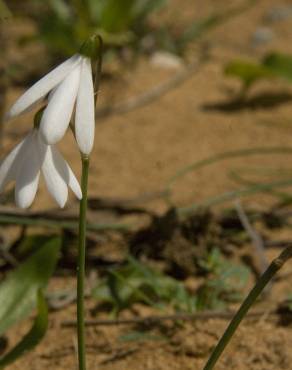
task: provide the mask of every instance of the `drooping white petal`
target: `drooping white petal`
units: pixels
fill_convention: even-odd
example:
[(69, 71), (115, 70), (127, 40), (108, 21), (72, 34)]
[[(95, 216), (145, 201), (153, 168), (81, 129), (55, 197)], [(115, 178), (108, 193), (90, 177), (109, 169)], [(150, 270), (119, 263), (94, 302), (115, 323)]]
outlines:
[(28, 110), (38, 101), (42, 98), (52, 89), (58, 84), (79, 64), (81, 60), (81, 57), (78, 53), (64, 62), (42, 78), (38, 81), (21, 96), (15, 103), (10, 110), (5, 116), (6, 121), (7, 120), (16, 116)]
[(31, 141), (32, 133), (29, 133), (8, 155), (2, 162), (0, 166), (0, 192), (2, 192), (7, 184), (11, 181), (16, 179), (17, 173), (21, 165), (26, 150), (28, 146), (30, 146)]
[(90, 59), (83, 57), (81, 64), (80, 84), (77, 97), (76, 109), (75, 122), (75, 132), (76, 138), (80, 151), (85, 154), (89, 154), (92, 149), (94, 141), (95, 122), (94, 101), (94, 92)]
[(56, 168), (65, 182), (71, 189), (79, 200), (82, 198), (82, 192), (79, 183), (69, 165), (68, 164), (59, 152), (56, 147), (52, 146), (51, 149), (52, 149), (53, 159)]
[(55, 162), (53, 158), (52, 146), (49, 146), (43, 143), (39, 137), (38, 141), (39, 153), (45, 153), (44, 161), (43, 161), (41, 169), (44, 177), (47, 188), (49, 192), (55, 200), (60, 207), (63, 208), (67, 200), (68, 196), (68, 188), (66, 183), (60, 173), (58, 169), (55, 165)]
[(40, 128), (43, 140), (47, 145), (53, 144), (60, 140), (63, 136), (69, 124), (72, 115), (73, 109), (77, 94), (80, 80), (80, 65), (77, 65), (59, 85), (50, 96), (49, 102), (43, 114), (41, 121)]
[(35, 139), (36, 133), (37, 132), (33, 131), (30, 145), (26, 149), (24, 153), (20, 168), (19, 167), (16, 179), (15, 196), (16, 203), (18, 207), (24, 208), (28, 208), (32, 203), (35, 197), (37, 191), (39, 180), (40, 170), (42, 159), (38, 152)]

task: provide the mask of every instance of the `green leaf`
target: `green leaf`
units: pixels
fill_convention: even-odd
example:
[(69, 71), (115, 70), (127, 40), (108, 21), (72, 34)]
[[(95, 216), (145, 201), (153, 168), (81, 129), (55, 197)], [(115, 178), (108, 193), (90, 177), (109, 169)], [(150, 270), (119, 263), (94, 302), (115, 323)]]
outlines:
[(38, 290), (44, 288), (46, 285), (55, 268), (60, 247), (61, 241), (59, 237), (51, 237), (47, 242), (39, 246), (39, 250), (30, 257), (15, 270), (10, 273), (5, 281), (0, 286), (0, 335), (1, 335), (12, 326), (29, 315), (32, 310), (36, 305), (36, 298)]
[(280, 77), (292, 82), (292, 55), (276, 53), (271, 53), (266, 56), (261, 63), (255, 63), (247, 61), (240, 60), (236, 60), (231, 62), (226, 66), (224, 71), (226, 76), (234, 76), (240, 78), (246, 87), (250, 87), (254, 83), (260, 79), (264, 78), (269, 79), (277, 77)]
[(71, 13), (71, 11), (68, 4), (66, 4), (64, 0), (50, 0), (49, 2), (51, 7), (54, 11), (58, 17), (58, 18), (64, 20), (62, 21), (67, 21), (70, 19), (72, 11)]
[(136, 302), (142, 302), (148, 305), (160, 308), (167, 304), (171, 305), (176, 309), (186, 311), (192, 311), (194, 307), (194, 298), (186, 290), (182, 283), (151, 268), (141, 263), (129, 255), (127, 263), (124, 266), (110, 270), (107, 279), (103, 280), (94, 288), (92, 293), (100, 302), (109, 304), (112, 308), (113, 312), (117, 312), (125, 308), (129, 307)]
[(95, 25), (99, 25), (101, 21), (101, 16), (103, 13), (103, 11), (106, 6), (107, 0), (89, 0), (88, 2), (89, 10), (91, 15), (91, 19), (92, 19)]
[(40, 37), (45, 44), (49, 47), (55, 52), (61, 52), (66, 55), (69, 55), (75, 52), (78, 47), (79, 47), (77, 37), (75, 33), (75, 28), (72, 26), (76, 23), (69, 22), (65, 22), (60, 19), (54, 15), (44, 17), (39, 25)]
[(0, 20), (6, 19), (12, 16), (12, 15), (9, 9), (4, 1), (5, 0), (0, 0)]
[(224, 72), (226, 76), (232, 76), (237, 77), (242, 80), (242, 81), (248, 88), (252, 84), (260, 79), (267, 78), (271, 78), (276, 77), (272, 70), (263, 65), (251, 62), (239, 60), (234, 60), (225, 66)]
[(112, 32), (108, 32), (103, 29), (99, 28), (100, 29), (95, 29), (95, 33), (100, 35), (102, 38), (105, 45), (110, 45), (114, 47), (118, 46), (122, 46), (127, 44), (134, 40), (135, 37), (133, 33), (129, 31), (122, 32), (116, 33)]
[(156, 11), (157, 11), (167, 4), (168, 0), (136, 0), (134, 4), (133, 5), (132, 16), (138, 19), (144, 18), (150, 14)]
[(289, 293), (287, 297), (287, 307), (289, 311), (292, 311), (292, 293)]
[(100, 21), (101, 21), (100, 27), (109, 33), (120, 32), (126, 31), (129, 27), (131, 23), (132, 19), (132, 11), (135, 0), (126, 0), (120, 1), (112, 0), (108, 0), (103, 10)]
[(257, 2), (256, 0), (249, 0), (238, 6), (224, 9), (222, 12), (214, 13), (214, 12), (206, 17), (198, 20), (194, 20), (190, 25), (186, 25), (184, 30), (181, 36), (179, 37), (177, 47), (178, 47), (178, 51), (181, 55), (189, 43), (196, 40), (202, 36), (207, 32), (222, 24), (230, 19), (234, 19), (237, 15), (241, 15)]
[(37, 294), (37, 315), (35, 319), (32, 327), (29, 332), (25, 335), (15, 347), (0, 359), (0, 370), (16, 360), (24, 354), (31, 350), (41, 341), (45, 334), (47, 330), (48, 324), (48, 309), (46, 301), (43, 294), (40, 289)]
[(241, 299), (242, 291), (246, 284), (250, 275), (250, 271), (245, 265), (239, 265), (225, 259), (222, 255), (219, 249), (215, 248), (205, 257), (205, 260), (200, 261), (200, 265), (208, 272), (209, 276), (198, 290), (197, 309), (219, 309), (224, 307), (226, 301), (235, 302)]
[(271, 53), (264, 58), (263, 62), (263, 66), (268, 69), (273, 73), (278, 76), (286, 79), (290, 81), (292, 81), (292, 55), (289, 55), (277, 53)]
[(121, 1), (111, 0), (106, 1), (102, 0), (90, 5), (92, 10), (93, 8), (95, 13), (99, 13), (100, 16), (93, 14), (94, 19), (98, 20), (98, 28), (104, 32), (109, 34), (114, 33), (130, 34), (135, 28), (135, 26), (140, 26), (145, 23), (145, 21), (148, 15), (159, 9), (166, 4), (167, 0), (125, 0)]
[(26, 235), (22, 237), (20, 242), (17, 246), (17, 258), (21, 258), (22, 259), (38, 251), (40, 247), (50, 240), (51, 240), (51, 236), (49, 236), (41, 234), (32, 234), (30, 235)]

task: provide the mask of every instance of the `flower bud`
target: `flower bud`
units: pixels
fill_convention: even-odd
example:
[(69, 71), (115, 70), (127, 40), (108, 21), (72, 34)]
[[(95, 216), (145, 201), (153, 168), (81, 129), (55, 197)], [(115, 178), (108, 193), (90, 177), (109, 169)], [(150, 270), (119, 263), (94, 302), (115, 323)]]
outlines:
[(98, 59), (100, 54), (101, 45), (102, 41), (100, 36), (95, 34), (95, 35), (92, 36), (84, 42), (80, 49), (80, 54), (93, 60)]

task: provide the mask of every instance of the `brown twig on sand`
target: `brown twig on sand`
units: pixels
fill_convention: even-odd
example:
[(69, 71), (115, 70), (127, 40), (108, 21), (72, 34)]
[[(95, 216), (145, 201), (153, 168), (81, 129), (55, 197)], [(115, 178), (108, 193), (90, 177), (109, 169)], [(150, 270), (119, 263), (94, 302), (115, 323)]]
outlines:
[(269, 263), (266, 257), (265, 250), (265, 245), (263, 239), (259, 233), (254, 229), (247, 216), (240, 202), (241, 201), (236, 201), (235, 204), (235, 208), (237, 212), (240, 221), (243, 227), (249, 236), (251, 240), (253, 245), (260, 264), (260, 274), (262, 274), (267, 268), (269, 264)]
[[(96, 198), (92, 197), (88, 199), (89, 205), (89, 209), (93, 211), (104, 210), (108, 210), (129, 213), (151, 213), (139, 205), (159, 199), (165, 199), (169, 193), (163, 190), (162, 191), (146, 192), (131, 198), (120, 198), (110, 197)], [(72, 203), (62, 210), (54, 208), (44, 211), (38, 211), (17, 209), (14, 207), (0, 205), (0, 216), (6, 216), (17, 217), (21, 216), (30, 218), (41, 218), (57, 220), (78, 220), (77, 208), (75, 207), (76, 203)]]
[(121, 350), (114, 353), (114, 354), (107, 358), (99, 362), (100, 365), (103, 365), (108, 364), (117, 360), (119, 360), (123, 359), (128, 356), (131, 355), (139, 350), (139, 347), (134, 347), (136, 348), (125, 349), (127, 350)]
[[(151, 325), (159, 323), (163, 321), (193, 321), (203, 319), (209, 319), (213, 318), (224, 319), (229, 319), (233, 317), (236, 311), (202, 311), (204, 312), (192, 313), (181, 313), (166, 315), (156, 315), (144, 317), (137, 317), (126, 319), (98, 319), (86, 320), (85, 323), (86, 326), (106, 326), (125, 325), (138, 324)], [(265, 314), (273, 315), (278, 314), (277, 308), (273, 310), (265, 310), (251, 311), (246, 317), (253, 318), (257, 318)], [(76, 322), (72, 320), (66, 320), (61, 323), (61, 327), (67, 328), (76, 326)]]

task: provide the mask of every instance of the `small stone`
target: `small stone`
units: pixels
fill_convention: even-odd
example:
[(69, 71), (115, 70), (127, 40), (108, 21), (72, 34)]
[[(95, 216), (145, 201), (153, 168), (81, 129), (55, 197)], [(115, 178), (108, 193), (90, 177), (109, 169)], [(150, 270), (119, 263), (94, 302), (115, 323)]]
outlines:
[(171, 53), (163, 51), (156, 51), (150, 59), (150, 63), (155, 66), (160, 67), (167, 69), (179, 69), (183, 67), (183, 63), (182, 59), (175, 55)]
[(259, 27), (254, 33), (251, 38), (251, 42), (253, 47), (257, 47), (261, 45), (265, 44), (272, 41), (272, 40), (275, 36), (274, 32), (269, 28), (267, 27)]
[(269, 10), (264, 17), (264, 20), (268, 22), (277, 22), (285, 20), (292, 17), (292, 6), (286, 5), (278, 5), (280, 6), (276, 6)]

